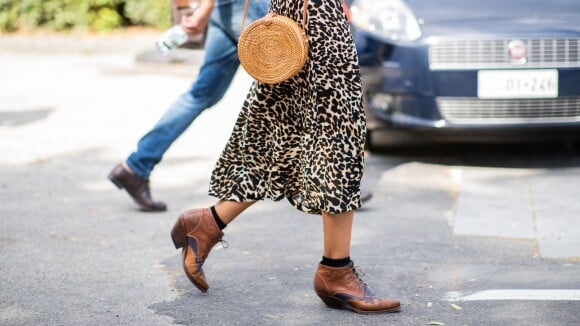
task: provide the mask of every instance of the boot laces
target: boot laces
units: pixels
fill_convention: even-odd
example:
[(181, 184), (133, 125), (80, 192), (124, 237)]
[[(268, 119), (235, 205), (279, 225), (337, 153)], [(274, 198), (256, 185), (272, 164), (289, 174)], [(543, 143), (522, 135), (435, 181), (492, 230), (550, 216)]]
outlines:
[(364, 285), (368, 285), (364, 282), (363, 277), (365, 276), (365, 272), (364, 271), (360, 266), (356, 265), (354, 266), (353, 267), (353, 273), (356, 279), (362, 283)]
[(221, 246), (221, 247), (225, 249), (229, 247), (229, 243), (225, 240), (223, 238), (224, 235), (221, 231), (219, 235), (219, 236), (214, 237), (211, 241), (210, 249), (212, 248), (219, 243)]
[(219, 243), (221, 246), (221, 247), (225, 249), (229, 247), (229, 242), (225, 240), (224, 241), (221, 237), (217, 239), (216, 238), (213, 242), (212, 240), (212, 246), (211, 244), (210, 249), (212, 248)]
[(228, 242), (220, 237), (220, 238), (211, 241), (210, 245), (206, 251), (201, 253), (201, 261), (206, 261), (204, 260), (208, 257), (209, 253), (213, 247), (219, 243), (220, 244), (222, 248), (227, 249), (229, 246), (229, 242)]
[(220, 243), (221, 247), (225, 249), (229, 248), (229, 242), (225, 240), (221, 239), (219, 239), (218, 242)]

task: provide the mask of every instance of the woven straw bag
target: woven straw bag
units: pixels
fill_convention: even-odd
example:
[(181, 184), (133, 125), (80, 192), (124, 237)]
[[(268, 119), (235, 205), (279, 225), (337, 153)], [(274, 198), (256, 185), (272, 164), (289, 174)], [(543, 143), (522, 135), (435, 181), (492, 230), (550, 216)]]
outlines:
[(287, 17), (271, 13), (260, 19), (253, 22), (244, 30), (245, 20), (250, 0), (246, 0), (242, 25), (242, 31), (238, 44), (238, 54), (241, 64), (248, 74), (258, 81), (268, 84), (274, 84), (282, 82), (298, 74), (302, 69), (308, 57), (308, 40), (304, 28), (306, 21), (308, 0), (304, 1), (302, 16), (302, 27), (295, 21)]

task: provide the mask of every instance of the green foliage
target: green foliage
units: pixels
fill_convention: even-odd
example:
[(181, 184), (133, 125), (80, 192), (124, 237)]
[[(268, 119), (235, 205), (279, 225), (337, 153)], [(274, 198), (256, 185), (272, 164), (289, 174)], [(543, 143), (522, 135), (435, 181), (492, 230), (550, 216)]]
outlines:
[(165, 28), (171, 26), (171, 16), (170, 1), (168, 0), (126, 0), (125, 7), (126, 16), (130, 19), (133, 24), (158, 27), (159, 28)]
[(119, 13), (112, 9), (107, 7), (103, 7), (96, 10), (96, 14), (92, 22), (91, 27), (96, 30), (109, 30), (117, 28), (121, 26), (122, 18)]
[(103, 31), (132, 26), (142, 26), (164, 28), (170, 26), (170, 8), (171, 0), (0, 0), (0, 32), (12, 32), (25, 29), (29, 30), (37, 28), (51, 29), (57, 31), (77, 29), (85, 29), (95, 31)]
[(0, 31), (5, 31), (9, 32), (15, 30), (15, 26), (14, 26), (12, 17), (16, 16), (16, 8), (13, 7), (8, 0), (0, 0)]

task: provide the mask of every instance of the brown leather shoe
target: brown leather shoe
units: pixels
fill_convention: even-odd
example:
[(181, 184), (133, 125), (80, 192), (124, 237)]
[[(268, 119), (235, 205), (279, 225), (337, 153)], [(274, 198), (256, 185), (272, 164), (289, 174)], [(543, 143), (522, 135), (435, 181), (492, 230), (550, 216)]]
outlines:
[(212, 214), (210, 209), (194, 209), (183, 212), (177, 220), (171, 232), (171, 236), (176, 249), (182, 248), (182, 257), (183, 267), (186, 275), (193, 284), (202, 292), (207, 292), (209, 287), (202, 267), (210, 251), (218, 242), (222, 241), (223, 233), (219, 228)]
[(388, 313), (395, 312), (400, 310), (400, 302), (396, 300), (380, 298), (375, 295), (362, 280), (358, 272), (352, 263), (344, 267), (331, 267), (319, 264), (314, 279), (314, 288), (317, 294), (328, 307), (338, 309), (346, 309), (357, 313), (366, 314)]
[(141, 210), (153, 212), (166, 211), (167, 207), (165, 203), (160, 201), (154, 201), (151, 196), (149, 186), (149, 179), (143, 179), (136, 175), (131, 173), (124, 168), (122, 164), (118, 164), (108, 175), (108, 179), (120, 189), (124, 188), (139, 206)]

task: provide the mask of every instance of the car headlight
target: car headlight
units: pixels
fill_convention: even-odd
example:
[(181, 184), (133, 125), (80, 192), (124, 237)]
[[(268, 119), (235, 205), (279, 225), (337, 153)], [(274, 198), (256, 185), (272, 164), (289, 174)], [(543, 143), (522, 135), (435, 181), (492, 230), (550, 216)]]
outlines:
[(353, 24), (359, 28), (369, 33), (384, 38), (388, 38), (395, 41), (413, 41), (417, 39), (421, 36), (421, 31), (418, 22), (414, 15), (402, 0), (354, 0), (350, 8), (351, 10)]

